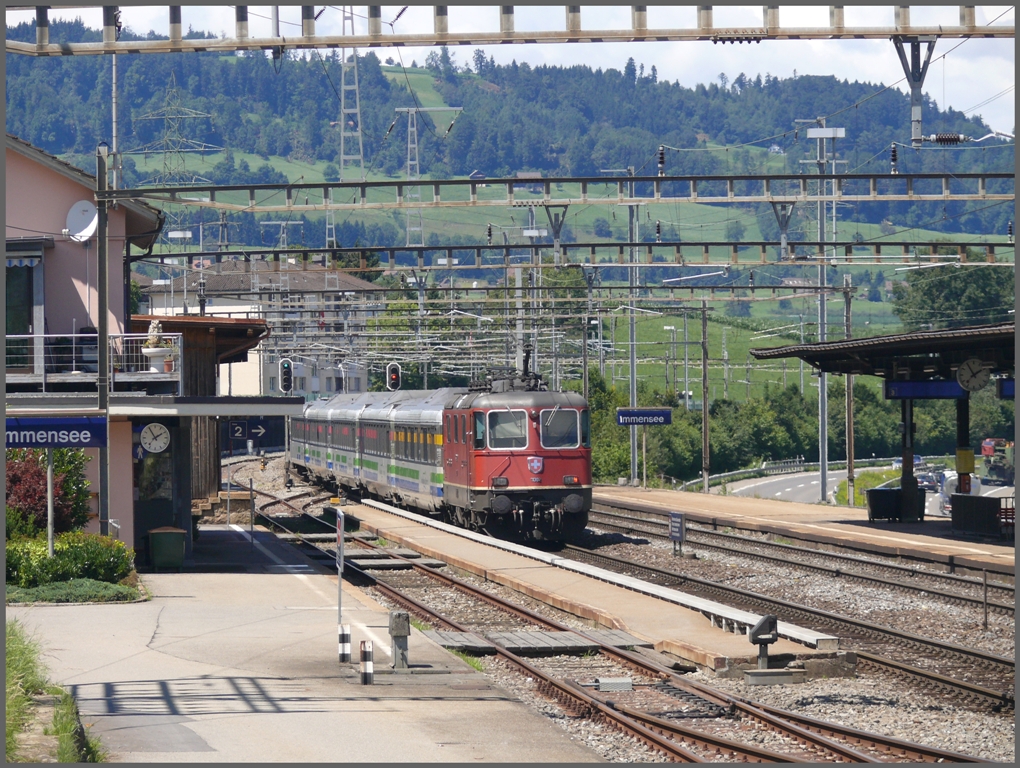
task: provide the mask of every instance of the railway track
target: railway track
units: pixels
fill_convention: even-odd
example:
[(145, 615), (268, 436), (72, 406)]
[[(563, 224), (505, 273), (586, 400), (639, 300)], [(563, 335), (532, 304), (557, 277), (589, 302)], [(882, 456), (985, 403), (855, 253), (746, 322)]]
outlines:
[[(673, 760), (682, 762), (731, 761), (772, 762), (885, 762), (889, 761), (976, 762), (976, 758), (806, 718), (779, 709), (767, 707), (688, 680), (633, 651), (600, 645), (599, 657), (637, 674), (643, 684), (634, 683), (646, 705), (637, 707), (619, 700), (626, 694), (615, 693), (612, 698), (596, 693), (573, 677), (549, 673), (543, 662), (532, 662), (497, 646), (496, 653), (508, 664), (537, 681), (540, 693), (556, 701), (574, 717), (595, 719), (634, 737)], [(411, 559), (407, 561), (417, 573), (530, 625), (585, 635), (583, 631), (541, 615)], [(473, 624), (437, 611), (379, 577), (348, 563), (345, 567), (393, 601), (434, 626), (462, 632), (473, 631)], [(784, 746), (781, 752), (731, 738), (735, 732), (751, 741), (759, 728), (777, 734)], [(303, 512), (312, 502), (297, 506), (289, 500), (273, 500), (272, 494), (258, 492), (271, 499), (262, 508), (282, 505), (302, 514), (302, 521), (319, 520)], [(262, 514), (263, 520), (275, 528), (286, 528), (280, 519)], [(306, 544), (335, 557), (335, 550), (306, 539)], [(673, 705), (682, 700), (685, 712), (693, 705), (696, 715), (688, 718)], [(351, 550), (380, 548), (359, 540)], [(319, 519), (321, 536), (336, 530)], [(300, 531), (287, 531), (301, 538)]]
[[(897, 675), (910, 678), (927, 687), (937, 687), (968, 700), (989, 703), (996, 711), (1014, 707), (1013, 686), (1015, 660), (978, 650), (941, 642), (869, 622), (775, 599), (747, 590), (685, 575), (567, 544), (562, 553), (577, 559), (666, 586), (680, 588), (687, 593), (724, 601), (728, 604), (758, 613), (774, 613), (782, 620), (825, 631), (834, 631), (858, 645), (867, 663)], [(961, 670), (958, 675), (947, 675), (893, 658), (890, 654), (902, 656), (904, 652)], [(967, 679), (963, 675), (980, 678), (978, 682)]]
[[(688, 544), (717, 551), (737, 557), (781, 564), (786, 567), (803, 569), (829, 576), (941, 599), (950, 603), (983, 609), (985, 598), (944, 590), (930, 584), (950, 585), (959, 589), (982, 590), (982, 581), (953, 574), (946, 574), (796, 546), (687, 526)], [(613, 512), (593, 511), (590, 515), (589, 524), (605, 530), (629, 534), (640, 534), (668, 541), (668, 522), (639, 514), (634, 517)], [(1010, 601), (1006, 602), (989, 599), (987, 603), (990, 612), (1011, 616), (1015, 615), (1013, 600), (1015, 593), (1013, 585), (989, 582), (988, 590)], [(911, 582), (864, 573), (861, 569), (887, 571), (909, 578)], [(827, 565), (810, 562), (808, 558), (834, 563)], [(777, 554), (755, 551), (763, 548)]]

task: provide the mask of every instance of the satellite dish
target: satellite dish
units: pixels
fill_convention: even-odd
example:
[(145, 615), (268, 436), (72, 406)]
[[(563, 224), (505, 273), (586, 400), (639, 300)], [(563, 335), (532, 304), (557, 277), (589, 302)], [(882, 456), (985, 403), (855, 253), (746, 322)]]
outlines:
[(87, 242), (97, 230), (98, 224), (98, 212), (94, 203), (88, 200), (80, 200), (73, 205), (67, 213), (66, 222), (66, 229), (71, 240), (82, 243)]

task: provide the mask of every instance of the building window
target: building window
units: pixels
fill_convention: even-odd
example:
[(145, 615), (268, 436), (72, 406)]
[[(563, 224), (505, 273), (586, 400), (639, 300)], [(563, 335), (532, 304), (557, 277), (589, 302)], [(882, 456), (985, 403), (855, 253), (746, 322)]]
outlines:
[(277, 387), (276, 386), (276, 377), (271, 376), (269, 379), (269, 387), (270, 391), (276, 391)]
[(329, 392), (333, 391), (333, 377), (326, 377), (325, 379), (326, 391)]

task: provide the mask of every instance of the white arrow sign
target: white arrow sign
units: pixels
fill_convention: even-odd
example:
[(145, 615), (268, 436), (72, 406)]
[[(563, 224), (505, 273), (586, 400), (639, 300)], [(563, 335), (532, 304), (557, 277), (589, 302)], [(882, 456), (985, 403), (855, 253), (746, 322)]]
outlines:
[(253, 435), (260, 437), (264, 435), (266, 431), (264, 427), (258, 426), (250, 430)]

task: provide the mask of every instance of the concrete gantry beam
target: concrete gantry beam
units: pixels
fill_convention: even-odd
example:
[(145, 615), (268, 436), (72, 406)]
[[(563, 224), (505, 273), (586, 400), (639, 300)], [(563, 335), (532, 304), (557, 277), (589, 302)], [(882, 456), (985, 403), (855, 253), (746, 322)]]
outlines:
[[(875, 202), (906, 201), (919, 202), (1015, 200), (1015, 191), (1011, 186), (1002, 191), (989, 192), (989, 180), (1014, 180), (1013, 173), (965, 173), (952, 175), (924, 173), (920, 174), (824, 174), (812, 176), (784, 175), (641, 177), (566, 177), (543, 181), (543, 199), (515, 199), (523, 182), (516, 178), (487, 180), (490, 188), (503, 188), (505, 194), (482, 199), (468, 191), (474, 182), (468, 179), (431, 180), (431, 200), (423, 190), (421, 200), (408, 201), (404, 193), (409, 181), (364, 181), (277, 185), (201, 185), (105, 191), (107, 200), (140, 199), (162, 204), (175, 204), (232, 211), (271, 212), (304, 212), (359, 209), (469, 207), (529, 205), (606, 205), (695, 202), (708, 203), (746, 203)], [(223, 201), (224, 192), (248, 192), (248, 203)], [(598, 195), (591, 192), (593, 185), (616, 185), (616, 195)], [(278, 203), (256, 201), (257, 193), (270, 193), (263, 199), (276, 200), (282, 190), (289, 198)], [(650, 191), (644, 195), (626, 192), (629, 184), (644, 185)], [(451, 108), (419, 108), (415, 111), (437, 111)], [(835, 178), (835, 191), (824, 188)]]
[(514, 6), (499, 6), (499, 32), (449, 32), (446, 6), (434, 6), (434, 28), (428, 32), (404, 32), (391, 28), (385, 36), (382, 31), (381, 6), (368, 6), (368, 31), (362, 35), (316, 35), (315, 30), (314, 6), (302, 6), (302, 35), (290, 39), (277, 35), (266, 38), (249, 38), (238, 30), (235, 37), (212, 40), (185, 40), (171, 27), (170, 40), (117, 41), (107, 18), (114, 18), (117, 6), (104, 6), (104, 37), (102, 43), (51, 42), (38, 25), (36, 43), (6, 41), (6, 52), (34, 56), (99, 55), (117, 53), (151, 53), (356, 47), (361, 48), (402, 46), (523, 44), (532, 43), (682, 41), (733, 42), (747, 40), (778, 39), (788, 40), (887, 39), (897, 36), (937, 36), (944, 39), (978, 37), (1011, 39), (1015, 37), (1014, 25), (976, 26), (975, 6), (959, 6), (959, 26), (912, 26), (909, 6), (894, 6), (894, 26), (845, 27), (843, 6), (829, 6), (829, 25), (816, 27), (782, 27), (778, 6), (764, 6), (760, 28), (715, 28), (712, 6), (697, 6), (697, 22), (694, 28), (648, 28), (647, 6), (631, 6), (631, 23), (628, 27), (597, 30), (581, 28), (580, 6), (566, 6), (566, 29), (516, 32), (514, 20)]

